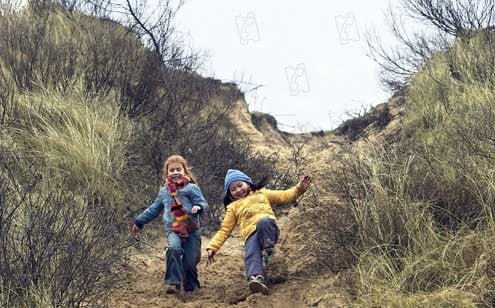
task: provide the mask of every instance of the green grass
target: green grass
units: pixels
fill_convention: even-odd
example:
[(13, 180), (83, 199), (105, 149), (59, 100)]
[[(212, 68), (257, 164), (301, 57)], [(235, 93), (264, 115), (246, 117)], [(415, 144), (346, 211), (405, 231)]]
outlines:
[(483, 34), (469, 39), (458, 39), (447, 53), (434, 55), (413, 78), (406, 95), (405, 116), (402, 121), (402, 136), (398, 143), (390, 145), (369, 144), (363, 152), (349, 154), (341, 159), (342, 167), (335, 182), (339, 184), (339, 193), (348, 200), (358, 232), (354, 252), (359, 256), (355, 272), (358, 285), (357, 306), (418, 307), (459, 307), (492, 306), (495, 300), (493, 277), (495, 254), (494, 240), (495, 168), (495, 54), (492, 39)]
[(2, 255), (0, 265), (3, 269), (0, 278), (0, 307), (34, 307), (90, 305), (104, 301), (117, 279), (111, 267), (125, 258), (127, 232), (122, 232), (129, 193), (124, 174), (130, 170), (128, 148), (133, 141), (133, 124), (123, 111), (124, 90), (132, 92), (134, 85), (140, 83), (142, 64), (146, 60), (145, 50), (136, 37), (125, 28), (114, 23), (74, 13), (55, 10), (48, 12), (37, 12), (27, 9), (14, 14), (1, 17), (0, 45), (5, 47), (0, 52), (0, 203)]
[(24, 151), (32, 160), (45, 167), (50, 178), (64, 184), (71, 191), (80, 192), (88, 190), (101, 195), (111, 192), (118, 182), (126, 163), (125, 152), (125, 141), (129, 139), (132, 127), (129, 121), (121, 114), (115, 101), (109, 98), (101, 99), (88, 99), (78, 93), (66, 95), (48, 90), (40, 93), (27, 94), (19, 97), (19, 108), (22, 115), (15, 137), (22, 146)]

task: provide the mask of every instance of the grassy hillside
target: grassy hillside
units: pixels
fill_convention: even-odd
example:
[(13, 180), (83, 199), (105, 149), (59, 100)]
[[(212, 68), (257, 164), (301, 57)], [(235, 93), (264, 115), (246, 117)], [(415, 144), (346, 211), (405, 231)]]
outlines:
[(400, 135), (397, 142), (389, 143), (390, 138), (382, 138), (344, 153), (339, 160), (338, 177), (332, 180), (334, 191), (347, 201), (356, 231), (353, 250), (358, 257), (355, 267), (358, 304), (401, 307), (432, 306), (454, 306), (458, 307), (493, 306), (495, 299), (493, 280), (495, 253), (493, 242), (494, 235), (495, 161), (495, 131), (493, 127), (495, 116), (494, 83), (494, 34), (484, 32), (465, 38), (458, 38), (448, 52), (434, 55), (413, 78), (405, 94), (404, 116), (401, 120)]
[[(124, 140), (128, 140), (132, 133), (132, 125), (113, 94), (100, 94), (87, 90), (92, 88), (83, 74), (89, 68), (80, 62), (84, 58), (73, 51), (85, 52), (81, 42), (86, 42), (62, 14), (56, 13), (44, 19), (45, 24), (37, 24), (37, 17), (26, 11), (17, 17), (2, 17), (2, 43), (8, 45), (2, 52), (0, 88), (2, 93), (0, 108), (1, 159), (0, 166), (0, 215), (2, 256), (0, 262), (2, 276), (0, 280), (0, 305), (6, 307), (76, 306), (101, 301), (116, 281), (117, 276), (110, 274), (116, 261), (125, 256), (124, 251), (123, 201), (126, 194), (122, 178), (127, 162)], [(39, 46), (31, 46), (35, 30), (18, 28), (19, 24), (31, 24), (45, 27), (43, 41)], [(15, 40), (21, 33), (24, 39)]]
[[(204, 193), (213, 205), (205, 218), (205, 230), (215, 228), (222, 216), (221, 193), (225, 171), (233, 165), (250, 170), (256, 176), (270, 169), (266, 159), (252, 154), (249, 145), (236, 136), (235, 141), (230, 136), (227, 122), (223, 119), (231, 104), (242, 96), (236, 88), (198, 75), (188, 67), (179, 68), (177, 58), (172, 66), (151, 49), (145, 47), (134, 30), (107, 19), (101, 19), (54, 5), (32, 2), (30, 6), (18, 11), (0, 10), (0, 157), (0, 307), (88, 306), (104, 304), (111, 290), (121, 279), (117, 267), (126, 262), (128, 247), (132, 245), (128, 230), (136, 213), (154, 199), (159, 188), (163, 161), (171, 154), (180, 153), (190, 160)], [(208, 157), (223, 157), (225, 160), (211, 161)]]
[[(283, 305), (284, 292), (296, 291), (292, 302), (329, 306), (335, 304), (329, 294), (313, 296), (315, 280), (330, 287), (344, 305), (409, 307), (424, 306), (494, 306), (495, 299), (493, 279), (495, 275), (495, 129), (495, 36), (489, 30), (458, 37), (447, 51), (433, 54), (391, 102), (353, 120), (346, 121), (335, 133), (279, 136), (270, 117), (230, 109), (243, 104), (242, 94), (235, 86), (199, 76), (187, 65), (177, 65), (143, 44), (139, 32), (108, 19), (100, 19), (56, 6), (29, 7), (17, 12), (2, 11), (0, 22), (0, 255), (0, 307), (103, 306), (114, 288), (125, 280), (118, 267), (125, 267), (132, 243), (127, 232), (134, 215), (155, 197), (161, 178), (162, 161), (172, 154), (181, 153), (191, 162), (200, 185), (211, 206), (203, 230), (215, 230), (223, 216), (222, 189), (226, 168), (241, 168), (255, 179), (272, 175), (271, 188), (286, 188), (295, 182), (301, 173), (314, 175), (313, 188), (297, 208), (280, 208), (276, 214), (288, 214), (281, 222), (282, 234), (280, 252), (290, 261), (274, 299)], [(229, 260), (227, 278), (214, 290), (222, 290), (244, 280), (236, 272), (240, 265)], [(234, 303), (244, 301), (248, 295), (228, 288)], [(277, 144), (275, 154), (259, 143), (265, 139)], [(223, 299), (199, 293), (205, 304)], [(226, 254), (241, 255), (239, 244)], [(135, 294), (125, 288), (121, 290), (133, 301)], [(161, 262), (148, 276), (163, 270)], [(270, 133), (261, 135), (256, 126)], [(243, 130), (251, 135), (241, 139)]]

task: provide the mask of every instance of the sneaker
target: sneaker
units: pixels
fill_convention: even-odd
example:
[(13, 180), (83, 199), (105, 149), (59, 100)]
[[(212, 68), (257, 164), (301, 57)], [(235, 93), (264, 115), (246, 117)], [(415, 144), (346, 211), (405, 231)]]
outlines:
[(274, 247), (268, 247), (262, 250), (263, 263), (265, 270), (269, 267), (269, 263), (271, 258), (274, 254)]
[(178, 286), (176, 285), (167, 285), (166, 292), (165, 290), (166, 294), (176, 294), (178, 291)]
[(264, 277), (261, 275), (257, 275), (255, 276), (251, 276), (249, 279), (249, 289), (250, 289), (252, 293), (261, 293), (265, 295), (269, 295), (269, 290), (265, 283), (264, 282)]

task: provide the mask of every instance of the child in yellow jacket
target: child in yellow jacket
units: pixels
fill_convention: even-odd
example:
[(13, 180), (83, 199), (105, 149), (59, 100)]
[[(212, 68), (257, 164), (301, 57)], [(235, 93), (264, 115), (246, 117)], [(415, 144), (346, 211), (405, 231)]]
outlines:
[(213, 262), (214, 255), (228, 238), (235, 226), (239, 226), (241, 235), (245, 243), (245, 256), (244, 256), (246, 276), (249, 282), (249, 287), (252, 292), (268, 294), (269, 290), (265, 283), (265, 277), (263, 267), (263, 258), (266, 262), (272, 254), (279, 235), (279, 229), (276, 223), (276, 217), (270, 205), (275, 204), (282, 204), (294, 201), (308, 189), (310, 182), (310, 176), (304, 176), (296, 186), (285, 191), (270, 190), (262, 188), (263, 184), (259, 185), (254, 185), (250, 177), (241, 171), (233, 169), (229, 169), (226, 174), (224, 187), (225, 197), (226, 213), (221, 226), (207, 247), (208, 263)]

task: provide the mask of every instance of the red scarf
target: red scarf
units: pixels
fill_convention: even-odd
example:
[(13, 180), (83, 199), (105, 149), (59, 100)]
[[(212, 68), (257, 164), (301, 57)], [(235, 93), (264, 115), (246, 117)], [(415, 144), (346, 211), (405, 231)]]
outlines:
[(178, 191), (188, 184), (190, 180), (185, 176), (175, 182), (167, 178), (164, 183), (168, 188), (170, 192), (171, 198), (170, 204), (171, 208), (171, 212), (175, 218), (172, 224), (172, 231), (179, 235), (180, 238), (184, 241), (189, 237), (189, 233), (199, 228), (196, 222), (188, 216), (183, 207), (180, 198), (178, 198)]

